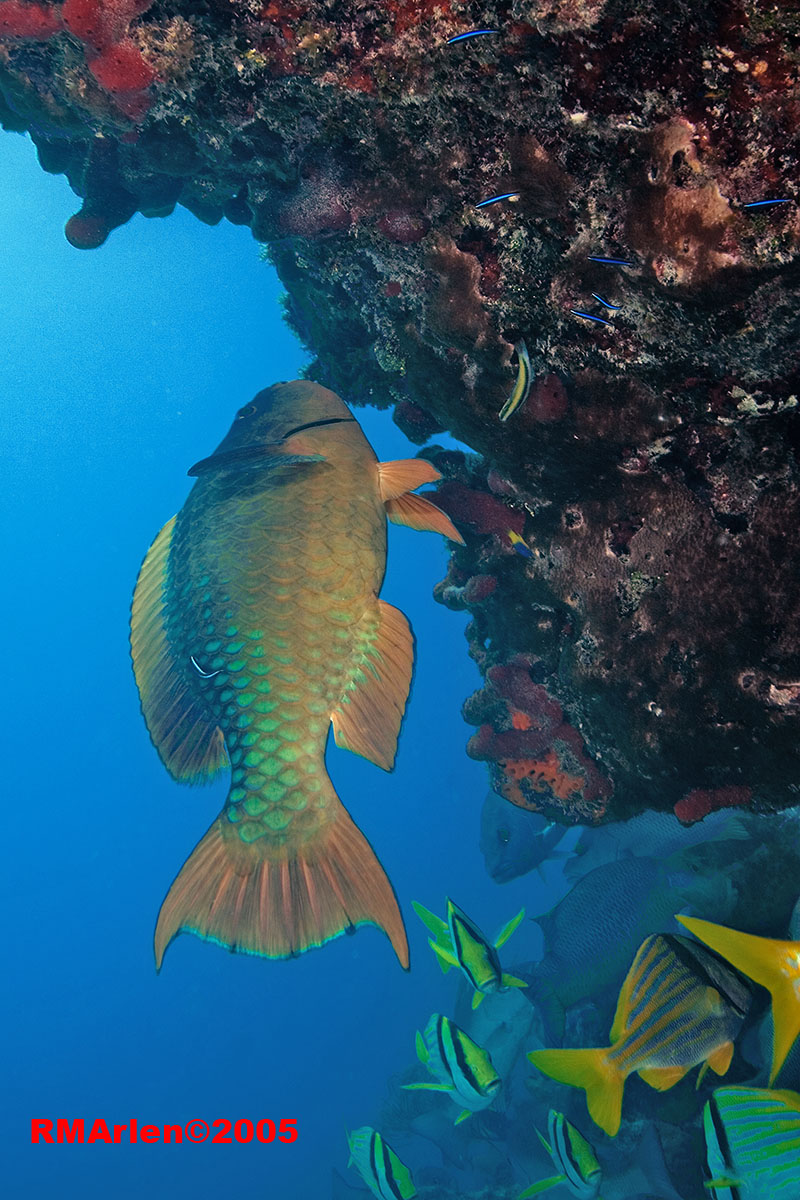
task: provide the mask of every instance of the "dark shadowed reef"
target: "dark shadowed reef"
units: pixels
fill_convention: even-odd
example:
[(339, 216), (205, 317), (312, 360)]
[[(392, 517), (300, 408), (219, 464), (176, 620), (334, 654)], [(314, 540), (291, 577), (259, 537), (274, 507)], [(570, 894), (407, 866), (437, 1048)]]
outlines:
[[(800, 670), (798, 331), (798, 210), (800, 5), (796, 3), (579, 0), (475, 4), (432, 0), (364, 2), (65, 0), (64, 5), (0, 0), (0, 119), (7, 130), (29, 130), (44, 170), (65, 174), (83, 202), (65, 229), (73, 246), (94, 249), (136, 212), (165, 217), (180, 203), (204, 221), (246, 223), (268, 250), (287, 289), (287, 319), (316, 357), (310, 373), (352, 402), (393, 406), (398, 425), (419, 444), (446, 428), (477, 453), (425, 451), (445, 473), (438, 500), (465, 533), (436, 598), (474, 615), (467, 639), (486, 682), (466, 703), (471, 756), (487, 762), (494, 788), (518, 804), (586, 823), (651, 807), (673, 809), (688, 821), (721, 806), (779, 807), (797, 801)], [(514, 346), (522, 339), (530, 352), (535, 380), (527, 403), (503, 424), (496, 417), (515, 379)], [(478, 26), (499, 32), (448, 46), (447, 39)], [(477, 209), (478, 202), (508, 191), (520, 197)], [(525, 539), (530, 556), (514, 551), (509, 531)], [(626, 260), (624, 266), (592, 262), (589, 255)], [(768, 198), (791, 203), (747, 209)]]

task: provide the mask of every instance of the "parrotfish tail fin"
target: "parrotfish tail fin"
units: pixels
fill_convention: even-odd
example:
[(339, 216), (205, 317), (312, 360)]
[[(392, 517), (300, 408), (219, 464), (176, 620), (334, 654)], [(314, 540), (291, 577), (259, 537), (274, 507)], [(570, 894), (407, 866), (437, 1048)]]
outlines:
[(337, 800), (329, 805), (330, 820), (301, 848), (277, 848), (264, 837), (250, 844), (243, 843), (224, 815), (217, 819), (183, 866), (161, 907), (155, 934), (155, 958), (158, 971), (169, 943), (179, 932), (188, 932), (236, 951), (272, 958), (291, 957), (369, 922), (385, 931), (402, 966), (408, 969), (409, 955), (405, 929), (394, 891), (369, 843)]
[(187, 677), (192, 669), (189, 663), (176, 661), (169, 645), (165, 625), (165, 591), (171, 539), (175, 522), (173, 517), (161, 530), (147, 553), (137, 580), (131, 609), (131, 655), (143, 714), (149, 733), (163, 763), (173, 778), (181, 782), (193, 784), (210, 780), (229, 764), (222, 733), (211, 715), (190, 689)]
[(722, 956), (736, 968), (769, 991), (772, 997), (773, 1035), (773, 1058), (769, 1086), (773, 1084), (794, 1043), (800, 1034), (800, 1007), (797, 997), (800, 986), (800, 967), (797, 962), (798, 944), (793, 942), (759, 937), (737, 931), (699, 919), (678, 915), (676, 919), (699, 939)]
[(413, 490), (425, 483), (434, 482), (441, 478), (440, 472), (424, 459), (408, 459), (388, 462), (378, 464), (381, 497), (384, 502), (388, 519), (395, 524), (404, 525), (417, 530), (437, 532), (457, 543), (464, 544), (464, 540), (447, 515), (427, 498), (413, 494)]
[(609, 1059), (607, 1049), (555, 1049), (529, 1052), (528, 1057), (535, 1067), (551, 1078), (571, 1086), (582, 1088), (586, 1093), (589, 1114), (598, 1126), (610, 1136), (615, 1136), (620, 1128), (624, 1077)]
[(567, 1175), (560, 1174), (540, 1181), (532, 1185), (523, 1191), (516, 1200), (527, 1200), (527, 1198), (540, 1194), (557, 1186), (563, 1182), (567, 1181)]

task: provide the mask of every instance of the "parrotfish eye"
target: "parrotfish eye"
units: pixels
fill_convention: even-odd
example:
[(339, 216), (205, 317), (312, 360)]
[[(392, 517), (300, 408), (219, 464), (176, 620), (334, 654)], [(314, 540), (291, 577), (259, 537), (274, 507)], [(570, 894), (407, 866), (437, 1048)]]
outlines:
[(497, 832), (499, 841), (504, 844), (508, 844), (510, 840), (510, 831), (504, 827), (500, 827)]
[(237, 420), (245, 418), (254, 414), (257, 412), (257, 406), (251, 403), (239, 410), (236, 416)]

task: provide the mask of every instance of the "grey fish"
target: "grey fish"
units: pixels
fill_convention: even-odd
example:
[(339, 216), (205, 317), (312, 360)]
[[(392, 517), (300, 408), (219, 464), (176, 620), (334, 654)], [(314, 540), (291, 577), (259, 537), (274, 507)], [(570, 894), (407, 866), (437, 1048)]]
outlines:
[(569, 893), (548, 912), (535, 919), (544, 933), (545, 955), (535, 969), (527, 996), (539, 1009), (549, 1036), (560, 1040), (563, 1035), (564, 1010), (584, 1000), (595, 999), (606, 990), (618, 990), (641, 943), (648, 935), (677, 930), (673, 914), (688, 901), (696, 902), (698, 894), (707, 887), (706, 881), (677, 870), (676, 860), (636, 857), (626, 857), (597, 868), (579, 880)]
[(566, 827), (547, 821), (538, 814), (527, 811), (507, 801), (493, 792), (489, 792), (484, 802), (481, 817), (480, 848), (484, 856), (488, 873), (495, 882), (506, 883), (539, 867), (553, 856), (553, 852), (568, 831)]

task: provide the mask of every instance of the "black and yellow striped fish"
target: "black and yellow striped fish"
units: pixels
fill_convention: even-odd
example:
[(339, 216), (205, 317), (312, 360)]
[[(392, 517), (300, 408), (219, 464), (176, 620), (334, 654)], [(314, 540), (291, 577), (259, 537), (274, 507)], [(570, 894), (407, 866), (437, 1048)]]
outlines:
[(459, 1124), (474, 1112), (489, 1107), (501, 1088), (501, 1081), (488, 1052), (476, 1043), (453, 1022), (439, 1014), (433, 1014), (423, 1034), (418, 1031), (416, 1039), (417, 1057), (439, 1082), (402, 1085), (407, 1090), (432, 1090), (448, 1092), (452, 1099), (464, 1107), (454, 1123)]
[(429, 942), (445, 974), (452, 967), (459, 967), (474, 990), (472, 1007), (476, 1008), (486, 994), (492, 994), (510, 987), (526, 988), (528, 983), (502, 971), (497, 951), (508, 939), (524, 918), (525, 910), (521, 910), (501, 931), (492, 944), (470, 918), (448, 898), (447, 903), (447, 921), (443, 920), (415, 901), (411, 902), (414, 910), (433, 935)]
[(364, 1126), (347, 1135), (350, 1154), (348, 1165), (354, 1164), (372, 1193), (381, 1200), (411, 1200), (417, 1193), (409, 1170), (379, 1133), (371, 1127)]
[(800, 1096), (795, 1092), (743, 1087), (717, 1088), (704, 1110), (704, 1126), (710, 1182), (706, 1184), (714, 1200), (796, 1200), (800, 1192)]
[(657, 1091), (673, 1087), (694, 1066), (703, 1063), (721, 1076), (728, 1070), (733, 1052), (733, 1043), (749, 1006), (750, 992), (742, 978), (718, 958), (684, 937), (656, 934), (643, 941), (621, 989), (608, 1048), (533, 1051), (528, 1056), (531, 1062), (548, 1077), (586, 1090), (588, 1108), (593, 1120), (612, 1137), (619, 1131), (624, 1081), (633, 1071)]
[(602, 1170), (593, 1148), (580, 1132), (562, 1113), (551, 1109), (548, 1115), (548, 1141), (537, 1131), (540, 1140), (560, 1171), (558, 1175), (537, 1182), (523, 1191), (516, 1200), (526, 1200), (562, 1184), (567, 1188), (570, 1194), (582, 1200), (596, 1200), (602, 1179)]

